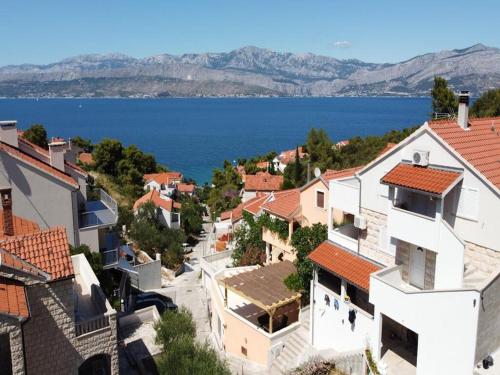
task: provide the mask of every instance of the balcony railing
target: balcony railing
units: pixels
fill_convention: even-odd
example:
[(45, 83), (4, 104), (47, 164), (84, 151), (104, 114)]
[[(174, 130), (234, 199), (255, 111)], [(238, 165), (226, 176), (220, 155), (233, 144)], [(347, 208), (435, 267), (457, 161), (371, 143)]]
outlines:
[(335, 228), (329, 231), (329, 240), (343, 247), (352, 251), (357, 251), (358, 241), (358, 229), (352, 224), (347, 224)]
[(107, 327), (109, 327), (109, 316), (100, 314), (94, 317), (75, 323), (75, 333), (76, 337)]
[(435, 251), (438, 249), (439, 237), (439, 226), (437, 220), (431, 217), (392, 206), (389, 211), (387, 228), (389, 229), (389, 236)]
[(85, 205), (85, 211), (80, 213), (79, 218), (80, 228), (84, 228), (96, 226), (115, 225), (118, 217), (118, 209), (116, 201), (103, 190), (100, 188), (100, 200), (96, 201), (88, 201)]

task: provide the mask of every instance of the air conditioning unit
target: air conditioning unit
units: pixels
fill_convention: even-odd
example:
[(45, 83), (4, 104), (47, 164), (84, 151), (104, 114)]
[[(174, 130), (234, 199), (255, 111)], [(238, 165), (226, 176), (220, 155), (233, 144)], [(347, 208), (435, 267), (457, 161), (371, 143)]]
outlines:
[(417, 150), (413, 152), (412, 161), (413, 165), (424, 166), (428, 166), (429, 162), (429, 152), (427, 151), (419, 151)]
[(366, 222), (366, 218), (362, 216), (355, 216), (354, 221), (354, 226), (359, 229), (363, 230), (366, 229), (367, 224)]

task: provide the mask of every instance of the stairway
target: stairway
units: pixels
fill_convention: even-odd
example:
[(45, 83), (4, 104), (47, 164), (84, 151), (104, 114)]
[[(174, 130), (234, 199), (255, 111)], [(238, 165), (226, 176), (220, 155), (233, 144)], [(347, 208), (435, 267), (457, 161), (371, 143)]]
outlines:
[(308, 341), (309, 321), (302, 323), (299, 328), (287, 337), (284, 343), (284, 348), (278, 357), (274, 360), (269, 374), (276, 375), (280, 375), (284, 374), (298, 366), (305, 360), (308, 354), (312, 349)]

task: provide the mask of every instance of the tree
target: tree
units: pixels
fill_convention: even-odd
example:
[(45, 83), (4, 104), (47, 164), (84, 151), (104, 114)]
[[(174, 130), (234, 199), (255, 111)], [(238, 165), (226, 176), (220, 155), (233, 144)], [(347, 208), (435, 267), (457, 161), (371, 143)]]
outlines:
[(94, 146), (91, 141), (90, 139), (85, 139), (79, 136), (78, 136), (71, 138), (71, 143), (76, 146), (80, 148), (86, 152), (92, 152)]
[(254, 261), (257, 262), (253, 264), (259, 264), (261, 258), (256, 255), (258, 249), (258, 251), (265, 255), (265, 243), (262, 239), (262, 221), (254, 219), (253, 215), (245, 211), (243, 213), (243, 224), (238, 227), (234, 232), (234, 242), (235, 244), (232, 256), (234, 266), (238, 266), (250, 263)]
[(434, 113), (454, 115), (457, 111), (458, 105), (458, 101), (453, 92), (453, 91), (448, 88), (447, 82), (443, 77), (436, 76), (434, 79), (434, 86), (431, 92), (432, 100), (432, 109)]
[(47, 133), (43, 125), (39, 124), (34, 124), (23, 133), (23, 138), (41, 147), (46, 149), (48, 148), (48, 144)]
[(194, 235), (198, 235), (203, 228), (203, 214), (205, 210), (203, 206), (201, 206), (195, 197), (183, 196), (180, 200), (182, 204), (180, 213), (181, 217), (181, 226), (187, 236)]
[(304, 172), (304, 169), (301, 163), (298, 145), (296, 148), (295, 158), (294, 171), (294, 180), (297, 187), (302, 185), (303, 176)]
[(289, 289), (303, 292), (307, 296), (309, 292), (310, 283), (312, 276), (313, 266), (311, 262), (307, 257), (314, 249), (327, 239), (327, 226), (322, 224), (316, 223), (315, 225), (299, 228), (292, 235), (291, 242), (296, 254), (295, 265), (298, 271), (285, 279), (285, 283)]
[(500, 89), (492, 89), (494, 90), (489, 90), (482, 94), (475, 102), (471, 108), (470, 113), (472, 117), (489, 117), (500, 116)]
[(119, 141), (107, 138), (104, 138), (100, 143), (96, 145), (93, 155), (94, 160), (98, 170), (103, 173), (116, 177), (118, 170), (118, 164), (123, 158), (123, 145)]
[(329, 137), (324, 129), (318, 129), (312, 128), (309, 132), (307, 137), (306, 144), (306, 150), (309, 155), (309, 159), (313, 168), (318, 167), (323, 170), (327, 168), (331, 163), (332, 156), (333, 144)]
[(196, 327), (190, 311), (185, 308), (181, 308), (178, 312), (168, 311), (163, 314), (160, 321), (156, 324), (155, 328), (157, 333), (156, 340), (163, 348), (163, 352), (158, 356), (157, 365), (159, 374), (172, 374), (174, 370), (176, 375), (231, 375), (230, 371), (226, 363), (219, 358), (217, 352), (206, 344), (201, 344), (195, 341)]

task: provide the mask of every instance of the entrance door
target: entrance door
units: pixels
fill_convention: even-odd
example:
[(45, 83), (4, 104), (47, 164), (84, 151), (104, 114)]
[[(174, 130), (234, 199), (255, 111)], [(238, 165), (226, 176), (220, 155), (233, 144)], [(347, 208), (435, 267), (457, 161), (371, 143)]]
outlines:
[(410, 259), (409, 276), (410, 284), (422, 289), (424, 288), (425, 268), (425, 249), (412, 245), (410, 248)]

